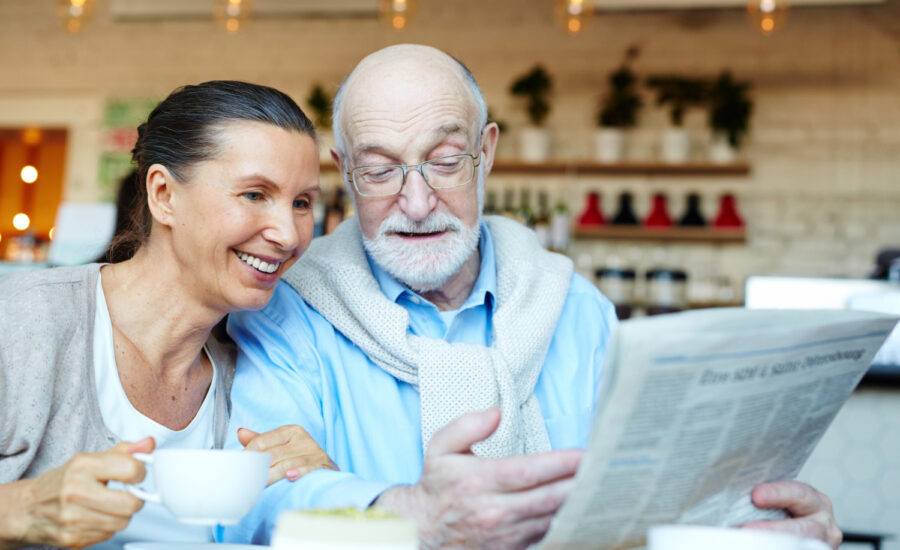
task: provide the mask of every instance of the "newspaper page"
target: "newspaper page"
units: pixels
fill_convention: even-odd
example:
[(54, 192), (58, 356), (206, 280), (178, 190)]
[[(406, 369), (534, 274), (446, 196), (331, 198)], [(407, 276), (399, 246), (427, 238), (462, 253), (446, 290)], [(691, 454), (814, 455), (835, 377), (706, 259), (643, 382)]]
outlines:
[(608, 351), (589, 443), (571, 495), (560, 509), (540, 549), (623, 549), (643, 546), (649, 525), (672, 523), (738, 525), (751, 520), (784, 517), (781, 511), (761, 511), (750, 503), (750, 490), (759, 483), (794, 478), (844, 402), (849, 398), (872, 359), (897, 322), (896, 316), (854, 311), (819, 311), (749, 310), (737, 308), (697, 311), (626, 321), (615, 331)]

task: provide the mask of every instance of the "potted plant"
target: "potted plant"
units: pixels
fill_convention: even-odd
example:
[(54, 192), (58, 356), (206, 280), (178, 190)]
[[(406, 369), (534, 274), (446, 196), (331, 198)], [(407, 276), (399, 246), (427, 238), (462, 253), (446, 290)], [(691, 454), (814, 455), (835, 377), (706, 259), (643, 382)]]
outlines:
[(712, 137), (709, 153), (711, 162), (722, 163), (734, 162), (741, 142), (749, 127), (749, 119), (753, 109), (753, 104), (748, 94), (750, 83), (735, 81), (729, 71), (723, 71), (711, 86), (709, 92), (709, 125), (712, 131)]
[(638, 113), (643, 104), (642, 100), (636, 89), (637, 80), (630, 67), (630, 63), (637, 55), (639, 50), (635, 47), (631, 47), (626, 51), (625, 58), (621, 66), (608, 76), (609, 90), (601, 101), (597, 117), (597, 123), (600, 128), (595, 135), (595, 156), (598, 161), (605, 162), (619, 162), (624, 156), (626, 137), (626, 130), (636, 125)]
[(665, 162), (676, 163), (686, 162), (690, 154), (690, 136), (684, 128), (684, 114), (689, 107), (701, 105), (706, 98), (707, 84), (704, 80), (676, 75), (656, 75), (648, 78), (647, 85), (657, 91), (657, 105), (663, 106), (668, 104), (671, 127), (664, 131), (661, 141), (661, 157)]
[(531, 125), (523, 129), (520, 134), (521, 158), (527, 162), (541, 162), (549, 158), (550, 148), (550, 136), (543, 124), (550, 112), (549, 95), (552, 88), (552, 79), (542, 66), (537, 65), (529, 72), (514, 80), (510, 88), (511, 95), (524, 99), (527, 114)]
[(318, 139), (320, 161), (326, 161), (330, 159), (330, 151), (334, 143), (333, 133), (331, 129), (332, 121), (332, 114), (333, 98), (328, 95), (320, 83), (314, 84), (306, 101), (312, 113), (313, 121)]

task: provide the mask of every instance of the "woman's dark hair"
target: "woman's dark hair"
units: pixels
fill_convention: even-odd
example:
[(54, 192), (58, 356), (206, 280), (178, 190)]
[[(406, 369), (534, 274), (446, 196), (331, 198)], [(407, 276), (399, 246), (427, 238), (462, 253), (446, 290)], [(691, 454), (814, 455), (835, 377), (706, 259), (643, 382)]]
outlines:
[(150, 232), (151, 216), (147, 206), (146, 181), (149, 168), (155, 164), (164, 165), (179, 182), (187, 182), (193, 165), (216, 157), (219, 152), (219, 130), (228, 122), (253, 121), (271, 124), (285, 130), (303, 133), (315, 138), (315, 132), (311, 121), (290, 97), (274, 88), (237, 81), (211, 81), (195, 85), (189, 85), (176, 89), (151, 112), (146, 122), (138, 126), (138, 138), (132, 153), (132, 160), (136, 166), (138, 198), (130, 215), (130, 228), (115, 236), (110, 248), (110, 257), (129, 259), (145, 241)]

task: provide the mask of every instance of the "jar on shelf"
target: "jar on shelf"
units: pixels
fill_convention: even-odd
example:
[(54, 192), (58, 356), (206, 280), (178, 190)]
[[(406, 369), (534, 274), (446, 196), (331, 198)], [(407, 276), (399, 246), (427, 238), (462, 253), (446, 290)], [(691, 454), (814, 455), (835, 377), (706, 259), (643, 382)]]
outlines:
[(595, 276), (595, 283), (602, 293), (614, 304), (617, 317), (621, 320), (630, 318), (634, 313), (635, 284), (636, 274), (633, 269), (610, 267), (596, 269)]
[(646, 309), (647, 315), (656, 315), (681, 311), (687, 308), (687, 295), (686, 291), (687, 275), (685, 271), (666, 268), (658, 268), (647, 271), (645, 276), (646, 282)]

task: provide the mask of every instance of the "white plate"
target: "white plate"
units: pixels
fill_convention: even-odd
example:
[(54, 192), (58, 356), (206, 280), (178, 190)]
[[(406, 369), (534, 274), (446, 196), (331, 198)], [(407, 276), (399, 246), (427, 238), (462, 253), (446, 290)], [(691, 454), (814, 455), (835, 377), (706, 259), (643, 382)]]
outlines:
[(124, 550), (252, 550), (258, 550), (266, 547), (241, 544), (228, 544), (224, 543), (220, 544), (212, 543), (185, 543), (163, 542), (132, 542), (124, 544)]

